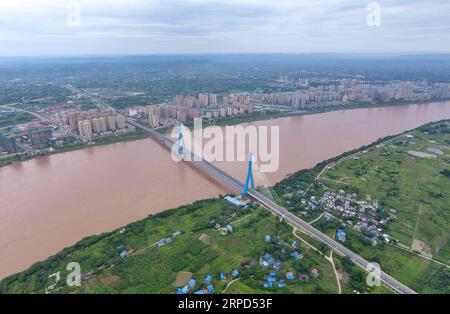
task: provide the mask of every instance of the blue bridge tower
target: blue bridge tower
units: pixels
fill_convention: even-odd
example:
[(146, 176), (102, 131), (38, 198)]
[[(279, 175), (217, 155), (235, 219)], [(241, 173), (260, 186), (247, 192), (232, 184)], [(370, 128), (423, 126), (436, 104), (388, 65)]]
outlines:
[(182, 130), (183, 125), (181, 121), (179, 123), (178, 140), (178, 144), (177, 151), (179, 155), (183, 154), (184, 150), (184, 142)]
[(253, 157), (252, 153), (249, 154), (248, 171), (246, 181), (244, 186), (243, 193), (244, 196), (248, 196), (248, 191), (249, 183), (251, 183), (251, 188), (254, 189), (255, 189), (254, 180), (252, 170), (252, 161)]

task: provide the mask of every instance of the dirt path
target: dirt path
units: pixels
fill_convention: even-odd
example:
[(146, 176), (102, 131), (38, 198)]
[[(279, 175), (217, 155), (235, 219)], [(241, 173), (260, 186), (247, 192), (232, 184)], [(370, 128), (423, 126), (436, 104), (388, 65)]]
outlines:
[(330, 255), (329, 257), (325, 256), (326, 259), (332, 264), (333, 270), (335, 274), (336, 279), (338, 287), (338, 293), (341, 294), (342, 294), (342, 291), (340, 282), (338, 274), (334, 263), (333, 256), (333, 252), (331, 249)]
[(226, 291), (231, 285), (232, 284), (237, 281), (241, 279), (242, 278), (237, 278), (229, 282), (225, 288), (222, 292), (223, 293), (227, 292)]
[(297, 228), (293, 228), (293, 231), (292, 232), (294, 236), (303, 242), (317, 252), (322, 255), (324, 254), (315, 247), (302, 238), (296, 234)]
[(430, 261), (446, 267), (449, 269), (450, 269), (450, 267), (449, 265), (442, 262), (436, 260), (427, 256), (425, 256), (419, 253), (406, 248), (401, 247), (397, 245), (391, 244), (386, 244), (395, 248), (400, 249), (404, 251), (408, 252), (415, 255)]
[(330, 252), (330, 256), (329, 257), (325, 255), (320, 251), (312, 245), (296, 234), (297, 228), (293, 228), (293, 232), (292, 232), (295, 237), (302, 241), (307, 245), (317, 252), (321, 255), (325, 257), (325, 259), (331, 263), (335, 274), (338, 287), (338, 293), (342, 295), (342, 291), (340, 282), (337, 271), (335, 267), (334, 261), (333, 258), (333, 253), (332, 249)]
[(253, 216), (256, 214), (249, 214), (235, 221), (230, 223), (231, 225), (232, 223), (232, 225), (237, 223), (241, 221), (246, 219), (247, 218), (251, 216)]
[(312, 221), (307, 224), (311, 224), (310, 225), (317, 221), (321, 218), (323, 217), (323, 215), (327, 212), (324, 211), (321, 215)]
[(324, 172), (330, 168), (332, 168), (335, 164), (336, 163), (331, 163), (327, 165), (326, 165), (316, 177), (313, 181), (308, 187), (304, 193), (304, 195), (306, 195), (312, 186), (320, 177)]
[(415, 227), (412, 240), (412, 243), (414, 243), (415, 238), (420, 218), (423, 207), (423, 203), (421, 200), (420, 205), (417, 218)]

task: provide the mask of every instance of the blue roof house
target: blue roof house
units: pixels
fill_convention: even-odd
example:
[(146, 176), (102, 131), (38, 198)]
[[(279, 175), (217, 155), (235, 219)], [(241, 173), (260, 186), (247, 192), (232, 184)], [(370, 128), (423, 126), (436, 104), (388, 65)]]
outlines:
[(343, 230), (338, 230), (338, 240), (342, 242), (345, 242), (346, 240), (346, 232)]
[(179, 231), (177, 231), (173, 233), (172, 234), (173, 237), (177, 237), (177, 236), (181, 235), (181, 232)]
[(188, 286), (186, 285), (176, 291), (176, 294), (186, 294), (189, 290)]
[(225, 198), (224, 196), (224, 199), (233, 205), (237, 206), (241, 206), (242, 205), (241, 201), (235, 198), (230, 196), (226, 196)]
[(287, 274), (285, 275), (288, 280), (291, 280), (295, 278), (294, 274), (292, 273), (294, 272), (287, 272), (289, 273), (285, 273)]
[(164, 239), (157, 241), (156, 243), (158, 247), (160, 247), (164, 245), (165, 243)]
[(194, 279), (190, 279), (188, 283), (188, 286), (191, 288), (195, 286), (196, 284), (196, 280)]

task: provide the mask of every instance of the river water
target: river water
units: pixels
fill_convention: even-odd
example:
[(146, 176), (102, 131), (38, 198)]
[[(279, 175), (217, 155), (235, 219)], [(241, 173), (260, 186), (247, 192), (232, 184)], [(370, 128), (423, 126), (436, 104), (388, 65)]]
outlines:
[[(200, 199), (212, 197), (228, 192), (227, 187), (221, 185), (204, 175), (190, 164), (174, 162), (165, 148), (152, 139), (133, 141), (89, 148), (45, 157), (14, 164), (0, 169), (0, 278), (22, 270), (87, 236), (109, 231), (152, 214)], [(402, 132), (432, 121), (450, 118), (450, 101), (429, 104), (347, 110), (253, 122), (257, 126), (280, 126), (280, 164), (277, 171), (263, 176), (256, 174), (258, 184), (274, 184), (295, 171), (313, 166), (319, 162), (344, 152), (369, 143), (381, 137)], [(225, 162), (218, 165), (241, 180), (245, 178), (246, 166), (244, 162)]]

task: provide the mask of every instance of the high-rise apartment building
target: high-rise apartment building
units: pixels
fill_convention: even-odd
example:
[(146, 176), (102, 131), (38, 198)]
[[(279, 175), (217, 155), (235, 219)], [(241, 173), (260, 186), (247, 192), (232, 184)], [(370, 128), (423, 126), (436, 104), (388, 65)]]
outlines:
[(117, 127), (120, 129), (126, 128), (125, 127), (126, 124), (125, 117), (124, 115), (117, 115), (116, 117)]
[(116, 120), (114, 116), (112, 115), (107, 117), (108, 130), (115, 131), (116, 129)]
[(15, 153), (19, 150), (18, 149), (15, 137), (10, 137), (0, 134), (0, 146), (8, 153)]
[(78, 127), (80, 135), (85, 138), (90, 139), (92, 138), (93, 134), (92, 130), (91, 121), (89, 120), (83, 120), (78, 122)]
[(98, 133), (98, 134), (106, 131), (107, 129), (106, 122), (106, 118), (102, 117), (100, 118), (94, 118), (92, 121), (93, 129), (94, 133)]
[(151, 113), (149, 115), (149, 121), (150, 127), (154, 128), (158, 128), (159, 126), (159, 116), (155, 115), (157, 114)]
[(210, 94), (209, 95), (209, 103), (211, 107), (216, 107), (217, 105), (217, 95), (212, 93)]
[(29, 129), (28, 134), (31, 142), (33, 146), (38, 147), (44, 147), (47, 145), (47, 141), (52, 138), (52, 129), (50, 128), (45, 128), (41, 129)]

